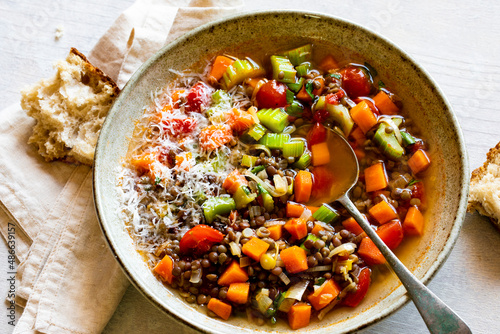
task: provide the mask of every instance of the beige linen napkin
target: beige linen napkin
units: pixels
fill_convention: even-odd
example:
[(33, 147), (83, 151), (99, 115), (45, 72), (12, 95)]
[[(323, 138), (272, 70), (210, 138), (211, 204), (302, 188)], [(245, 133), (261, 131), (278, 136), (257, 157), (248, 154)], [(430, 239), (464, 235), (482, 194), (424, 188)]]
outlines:
[[(0, 111), (0, 198), (0, 232), (6, 239), (9, 223), (16, 226), (16, 255), (20, 263), (17, 272), (17, 291), (16, 302), (25, 309), (13, 333), (98, 333), (102, 330), (113, 313), (129, 283), (106, 246), (99, 228), (93, 205), (92, 194), (92, 172), (90, 167), (66, 164), (61, 162), (46, 163), (27, 142), (34, 122), (16, 105)], [(122, 87), (138, 67), (165, 43), (206, 22), (239, 10), (243, 4), (243, 0), (204, 0), (182, 1), (138, 0), (128, 9), (122, 13), (89, 54), (89, 59), (115, 80)]]

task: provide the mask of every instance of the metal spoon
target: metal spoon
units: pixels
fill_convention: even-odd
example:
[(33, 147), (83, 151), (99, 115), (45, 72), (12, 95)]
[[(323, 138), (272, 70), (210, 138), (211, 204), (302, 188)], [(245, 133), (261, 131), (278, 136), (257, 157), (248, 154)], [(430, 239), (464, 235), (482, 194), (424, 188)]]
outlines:
[(351, 147), (343, 136), (332, 130), (333, 131), (329, 131), (328, 139), (331, 152), (335, 152), (335, 157), (328, 166), (335, 176), (336, 171), (342, 173), (342, 181), (339, 177), (334, 187), (331, 187), (330, 194), (320, 194), (321, 198), (312, 199), (311, 203), (329, 203), (335, 201), (340, 202), (364, 230), (381, 252), (406, 289), (431, 333), (471, 333), (471, 331), (465, 322), (411, 273), (385, 244), (370, 225), (363, 217), (352, 201), (348, 198), (348, 193), (358, 180), (359, 168), (357, 159)]

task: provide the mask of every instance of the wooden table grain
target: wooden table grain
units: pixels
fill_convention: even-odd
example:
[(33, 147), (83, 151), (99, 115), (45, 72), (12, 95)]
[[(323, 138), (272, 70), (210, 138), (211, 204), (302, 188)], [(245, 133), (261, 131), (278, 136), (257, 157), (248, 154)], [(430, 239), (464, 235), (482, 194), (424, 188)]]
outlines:
[[(396, 0), (378, 1), (345, 1), (247, 0), (244, 10), (271, 9), (300, 9), (330, 14), (361, 24), (387, 37), (407, 52), (430, 73), (444, 92), (452, 105), (462, 127), (468, 151), (471, 170), (481, 165), (488, 150), (500, 141), (500, 112), (498, 96), (500, 96), (500, 3), (492, 0), (465, 1), (439, 1), (425, 0), (410, 2)], [(52, 74), (52, 62), (65, 57), (70, 47), (74, 46), (84, 53), (88, 52), (121, 12), (132, 4), (132, 0), (75, 0), (68, 2), (60, 0), (36, 1), (1, 0), (0, 5), (0, 109), (19, 101), (19, 89)], [(440, 298), (454, 309), (469, 325), (474, 333), (498, 333), (500, 309), (500, 234), (487, 219), (476, 214), (467, 214), (459, 239), (446, 262), (428, 285)], [(152, 305), (131, 285), (105, 330), (104, 333), (192, 333), (181, 325), (165, 326), (170, 320)], [(414, 305), (409, 302), (397, 312), (376, 324), (365, 329), (359, 333), (428, 333)], [(0, 333), (11, 333), (13, 328), (7, 324), (6, 311), (3, 307), (0, 313)], [(0, 272), (0, 297), (7, 292), (6, 271)], [(0, 244), (0, 261), (7, 261), (7, 248), (2, 240)], [(61, 39), (55, 39), (55, 33), (59, 26), (65, 31)]]

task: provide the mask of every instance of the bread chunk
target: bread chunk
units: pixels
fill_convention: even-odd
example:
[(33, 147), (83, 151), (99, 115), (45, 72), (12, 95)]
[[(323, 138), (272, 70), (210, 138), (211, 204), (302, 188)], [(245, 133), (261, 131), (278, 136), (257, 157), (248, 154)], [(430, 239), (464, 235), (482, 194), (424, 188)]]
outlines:
[(88, 165), (92, 165), (98, 136), (106, 116), (114, 100), (119, 93), (119, 89), (113, 80), (91, 64), (84, 55), (72, 47), (66, 59), (55, 63), (56, 74), (51, 78), (42, 80), (33, 86), (22, 91), (21, 107), (37, 121), (28, 142), (37, 146), (39, 154), (48, 161), (57, 160), (64, 160), (70, 162), (78, 162)]
[(473, 171), (471, 178), (470, 190), (468, 202), (468, 209), (470, 212), (477, 211), (482, 215), (489, 217), (492, 222), (500, 229), (500, 142), (493, 148), (491, 148), (487, 155), (487, 160), (482, 166)]

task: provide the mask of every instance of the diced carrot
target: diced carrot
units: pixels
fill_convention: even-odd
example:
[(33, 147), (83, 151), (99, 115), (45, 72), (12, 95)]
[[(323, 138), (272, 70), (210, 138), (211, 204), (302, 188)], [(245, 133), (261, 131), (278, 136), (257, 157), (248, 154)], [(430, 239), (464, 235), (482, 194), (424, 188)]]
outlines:
[[(306, 85), (303, 85), (301, 89), (297, 94), (296, 96), (299, 100), (307, 102), (311, 102), (312, 100), (311, 96), (307, 93), (306, 89)], [(315, 82), (319, 82), (319, 87), (312, 90), (312, 95), (314, 96), (321, 95), (324, 89), (325, 85), (324, 79), (321, 77), (315, 78)]]
[(304, 85), (297, 94), (296, 96), (298, 100), (304, 101), (308, 102), (313, 100), (312, 99), (309, 94), (308, 94), (306, 90), (305, 85)]
[(358, 251), (358, 253), (362, 258), (368, 265), (373, 265), (382, 264), (386, 262), (385, 258), (370, 238), (364, 237), (361, 242)]
[(242, 250), (243, 253), (256, 261), (259, 261), (261, 256), (266, 252), (270, 245), (268, 243), (257, 237), (252, 237), (250, 240), (243, 245)]
[(304, 210), (304, 205), (290, 201), (287, 201), (286, 210), (286, 217), (293, 218), (299, 218), (302, 214)]
[(365, 100), (363, 100), (355, 106), (350, 110), (350, 114), (353, 120), (358, 126), (365, 134), (375, 125), (377, 124), (377, 118)]
[(323, 142), (321, 143), (315, 144), (311, 146), (311, 151), (312, 165), (314, 166), (318, 166), (328, 164), (330, 161), (330, 155), (329, 148), (327, 142)]
[(380, 91), (373, 99), (375, 105), (380, 112), (381, 114), (388, 115), (395, 115), (399, 113), (399, 108), (394, 103), (386, 92), (382, 91)]
[(305, 207), (311, 211), (311, 214), (314, 214), (319, 208), (320, 207), (312, 206), (307, 206)]
[(318, 235), (320, 231), (325, 230), (323, 226), (317, 223), (315, 223), (313, 229), (312, 228), (311, 233), (317, 236)]
[(388, 186), (388, 179), (384, 163), (380, 162), (365, 169), (364, 174), (365, 179), (366, 191), (369, 192), (384, 189)]
[(240, 186), (244, 185), (248, 185), (248, 182), (244, 176), (240, 174), (238, 170), (236, 169), (227, 176), (222, 185), (223, 188), (230, 194), (234, 194)]
[(232, 306), (216, 298), (211, 298), (207, 305), (207, 308), (223, 319), (226, 320), (230, 317), (232, 310)]
[(201, 130), (199, 137), (200, 146), (205, 150), (213, 150), (218, 148), (230, 142), (233, 138), (232, 131), (231, 127), (226, 124), (215, 124), (207, 127)]
[(228, 286), (232, 283), (242, 283), (247, 282), (249, 277), (247, 273), (244, 269), (240, 267), (239, 263), (237, 261), (233, 261), (225, 270), (218, 280), (218, 284), (222, 286)]
[(289, 326), (294, 330), (308, 326), (310, 322), (311, 312), (311, 306), (302, 302), (300, 302), (293, 305), (292, 306), (287, 314), (288, 318)]
[(351, 137), (353, 138), (358, 146), (363, 146), (366, 140), (365, 134), (364, 133), (359, 126), (357, 127), (356, 127), (351, 131), (350, 136)]
[(294, 179), (294, 197), (295, 201), (301, 203), (305, 203), (309, 201), (312, 189), (312, 175), (309, 171), (300, 170), (296, 175)]
[(226, 71), (229, 66), (234, 63), (234, 60), (230, 58), (225, 56), (220, 55), (215, 58), (215, 59), (212, 65), (209, 76), (210, 80), (217, 81), (221, 79), (223, 75)]
[(269, 237), (276, 241), (277, 240), (279, 240), (282, 236), (283, 225), (279, 224), (277, 224), (267, 227), (267, 230), (268, 228), (270, 234)]
[(424, 150), (420, 149), (419, 149), (410, 157), (408, 161), (408, 165), (414, 174), (416, 174), (425, 170), (429, 167), (431, 161), (427, 154)]
[(181, 96), (186, 93), (186, 90), (184, 89), (178, 89), (174, 91), (171, 96), (172, 102), (173, 103), (175, 108), (179, 108), (178, 102), (179, 102)]
[[(357, 235), (358, 235), (364, 232), (364, 231), (361, 227), (353, 217), (351, 217), (341, 222), (343, 226), (343, 227), (349, 231)], [(363, 215), (365, 219), (367, 218), (365, 217), (367, 216)]]
[(413, 206), (408, 209), (403, 225), (404, 230), (405, 234), (412, 235), (416, 235), (420, 236), (423, 234), (424, 222), (424, 218), (422, 214), (418, 208)]
[(305, 219), (301, 218), (291, 218), (284, 226), (284, 227), (295, 239), (299, 240), (307, 236), (307, 224)]
[(326, 56), (320, 61), (319, 66), (320, 69), (326, 72), (330, 70), (334, 70), (339, 68), (339, 66), (337, 62), (331, 54), (330, 54)]
[(255, 123), (254, 117), (249, 113), (245, 111), (236, 108), (232, 108), (229, 112), (226, 113), (226, 122), (231, 128), (233, 130), (237, 132), (241, 132), (247, 129)]
[(330, 280), (325, 281), (322, 285), (307, 297), (309, 301), (315, 310), (320, 310), (325, 307), (333, 301), (340, 293), (340, 289), (336, 282), (332, 279), (328, 279)]
[(369, 214), (375, 219), (376, 219), (379, 224), (384, 224), (391, 220), (398, 218), (397, 212), (396, 211), (392, 205), (391, 205), (387, 202), (383, 200), (382, 201), (372, 207), (368, 210)]
[(377, 234), (388, 247), (392, 250), (396, 249), (403, 240), (404, 236), (403, 228), (399, 220), (393, 220), (379, 227), (377, 231)]
[(230, 284), (229, 289), (228, 289), (226, 298), (230, 301), (239, 304), (245, 304), (248, 300), (249, 293), (250, 283), (246, 282), (244, 283), (234, 283)]
[(181, 168), (187, 171), (193, 166), (192, 153), (193, 152), (181, 152), (180, 154), (175, 157), (176, 162), (176, 166), (177, 168)]
[(173, 277), (172, 271), (173, 269), (173, 262), (169, 255), (165, 255), (163, 259), (155, 266), (154, 271), (170, 284), (172, 283)]
[(143, 152), (139, 157), (131, 159), (131, 163), (136, 169), (139, 173), (145, 173), (149, 171), (150, 169), (150, 165), (156, 161), (157, 161), (157, 156), (158, 156), (157, 152)]
[(292, 274), (304, 271), (308, 269), (307, 258), (306, 252), (304, 249), (297, 246), (292, 246), (281, 251), (280, 254), (281, 259), (284, 263), (287, 271)]

